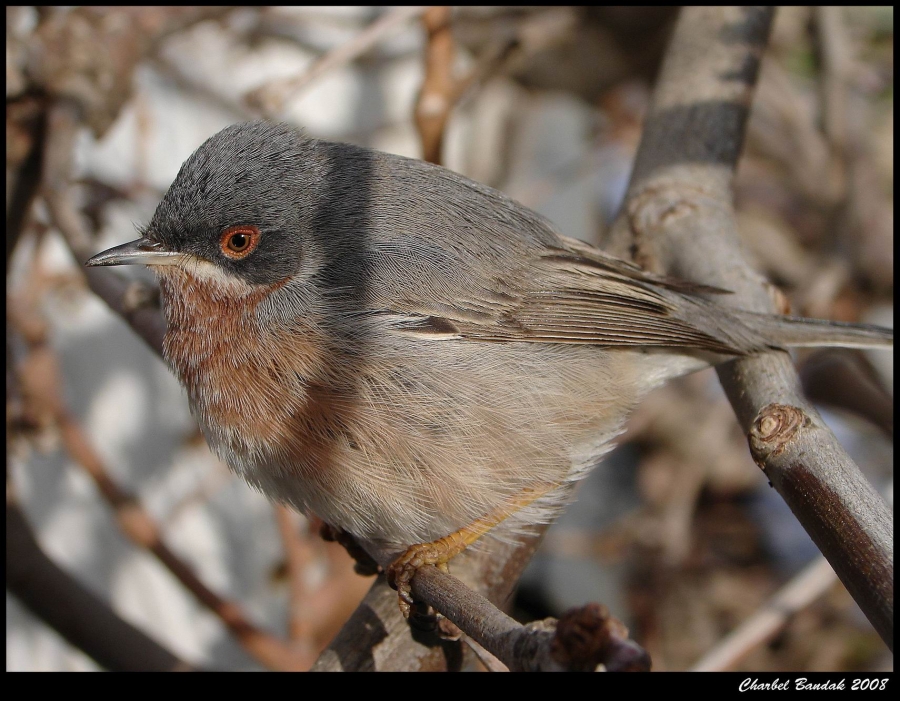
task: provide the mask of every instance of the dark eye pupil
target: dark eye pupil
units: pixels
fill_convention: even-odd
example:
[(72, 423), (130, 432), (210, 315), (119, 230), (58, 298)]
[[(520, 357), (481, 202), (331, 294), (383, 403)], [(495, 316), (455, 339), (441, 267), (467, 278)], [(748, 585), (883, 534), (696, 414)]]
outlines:
[(248, 246), (249, 242), (249, 237), (245, 234), (236, 234), (231, 237), (230, 242), (230, 246), (232, 250), (239, 251), (243, 250)]

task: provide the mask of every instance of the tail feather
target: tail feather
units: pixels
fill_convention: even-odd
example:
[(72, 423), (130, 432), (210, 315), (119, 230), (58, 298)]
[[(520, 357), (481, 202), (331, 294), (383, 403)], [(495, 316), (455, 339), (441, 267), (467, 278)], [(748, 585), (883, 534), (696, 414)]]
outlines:
[(879, 326), (822, 320), (799, 317), (769, 315), (746, 312), (741, 316), (741, 321), (760, 333), (775, 347), (783, 348), (792, 347), (829, 347), (868, 348), (889, 347), (893, 346), (893, 330)]

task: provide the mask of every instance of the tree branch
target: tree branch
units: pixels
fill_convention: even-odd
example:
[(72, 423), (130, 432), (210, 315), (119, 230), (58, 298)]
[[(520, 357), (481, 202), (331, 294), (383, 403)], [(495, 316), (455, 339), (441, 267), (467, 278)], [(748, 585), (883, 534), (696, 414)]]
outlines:
[(119, 617), (109, 606), (48, 558), (41, 548), (20, 508), (8, 495), (6, 510), (6, 565), (7, 589), (31, 611), (71, 644), (84, 652), (104, 668), (113, 671), (192, 671), (192, 667), (141, 631)]
[[(611, 244), (621, 253), (628, 251), (647, 268), (732, 290), (736, 293), (717, 301), (759, 312), (774, 312), (772, 290), (741, 256), (732, 203), (732, 182), (759, 68), (774, 13), (770, 8), (690, 8), (683, 10), (661, 70), (623, 211), (611, 231)], [(719, 377), (744, 430), (748, 432), (754, 458), (800, 521), (890, 649), (893, 641), (893, 548), (891, 512), (802, 394), (796, 373), (787, 353), (769, 352), (719, 365)]]
[(454, 75), (455, 46), (450, 22), (452, 13), (448, 6), (432, 6), (423, 15), (423, 22), (427, 35), (427, 41), (425, 49), (425, 75), (415, 108), (415, 121), (422, 143), (423, 160), (440, 165), (443, 140), (446, 123), (458, 94), (457, 81)]

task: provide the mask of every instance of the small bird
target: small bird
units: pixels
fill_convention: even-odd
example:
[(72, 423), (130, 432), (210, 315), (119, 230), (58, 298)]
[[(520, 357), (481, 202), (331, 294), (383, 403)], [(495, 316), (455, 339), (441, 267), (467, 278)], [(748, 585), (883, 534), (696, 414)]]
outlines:
[(157, 274), (167, 326), (163, 350), (213, 451), (235, 472), (270, 498), (317, 517), (361, 541), (399, 555), (387, 571), (406, 615), (412, 602), (409, 583), (418, 566), (440, 566), (486, 533), (499, 537), (551, 520), (572, 497), (573, 486), (597, 463), (643, 395), (670, 379), (738, 356), (793, 346), (890, 346), (894, 335), (887, 329), (740, 311), (714, 302), (717, 289), (655, 275), (584, 243), (557, 234), (547, 220), (495, 190), (435, 165), (351, 145), (317, 140), (284, 123), (256, 122), (231, 126), (211, 137), (186, 161), (139, 239), (93, 256), (87, 266), (145, 263)]

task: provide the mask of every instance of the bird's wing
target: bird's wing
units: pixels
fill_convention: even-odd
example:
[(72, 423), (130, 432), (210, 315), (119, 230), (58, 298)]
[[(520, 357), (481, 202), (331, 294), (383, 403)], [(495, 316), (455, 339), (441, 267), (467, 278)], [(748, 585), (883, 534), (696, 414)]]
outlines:
[(726, 292), (719, 289), (656, 276), (580, 242), (561, 238), (561, 247), (545, 248), (531, 257), (511, 279), (497, 280), (475, 293), (440, 304), (427, 297), (406, 303), (396, 324), (402, 331), (432, 338), (453, 338), (494, 342), (515, 341), (586, 344), (609, 346), (683, 347), (729, 354), (742, 354), (751, 349), (766, 347), (756, 333), (727, 313), (727, 308), (698, 297), (698, 292)]

